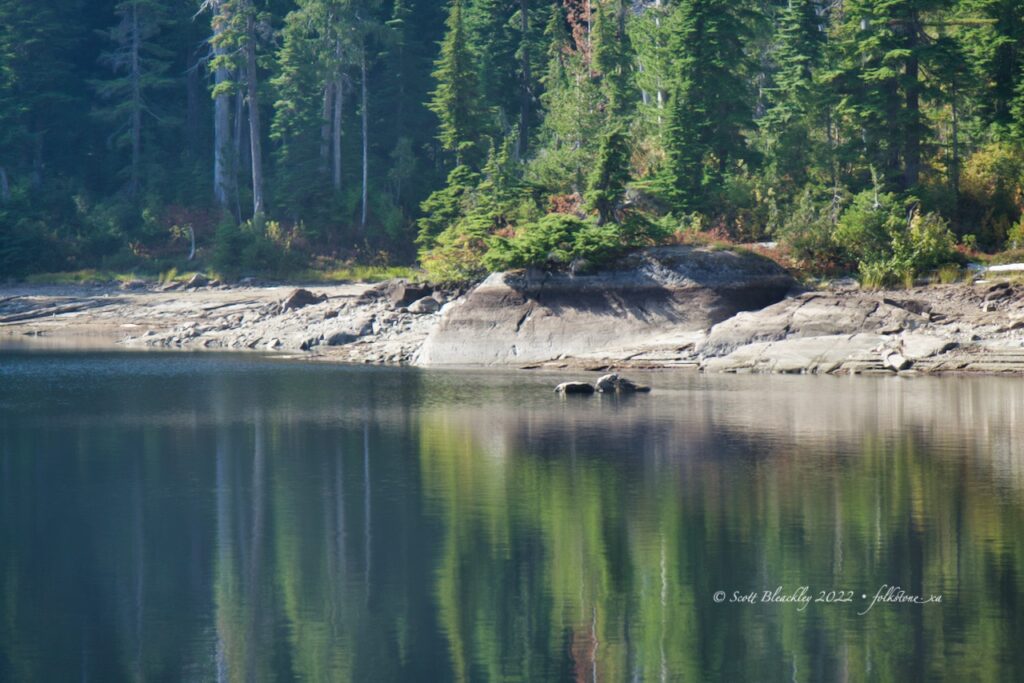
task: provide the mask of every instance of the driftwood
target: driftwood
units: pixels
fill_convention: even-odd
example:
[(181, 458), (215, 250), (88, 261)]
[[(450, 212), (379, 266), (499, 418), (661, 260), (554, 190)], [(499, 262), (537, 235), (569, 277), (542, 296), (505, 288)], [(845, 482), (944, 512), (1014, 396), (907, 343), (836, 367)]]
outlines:
[(14, 323), (77, 312), (88, 309), (101, 307), (111, 305), (108, 303), (76, 303), (64, 305), (48, 307), (0, 317), (0, 324), (5, 324)]

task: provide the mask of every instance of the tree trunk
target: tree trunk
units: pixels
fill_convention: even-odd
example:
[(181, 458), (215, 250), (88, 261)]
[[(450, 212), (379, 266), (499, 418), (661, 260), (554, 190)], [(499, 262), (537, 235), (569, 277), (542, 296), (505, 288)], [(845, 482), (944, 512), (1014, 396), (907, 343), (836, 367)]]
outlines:
[(960, 172), (959, 122), (959, 112), (957, 104), (957, 94), (954, 87), (952, 106), (952, 156), (950, 172), (951, 176), (951, 181), (954, 203), (958, 198), (960, 182), (959, 176)]
[(362, 199), (360, 227), (364, 231), (367, 223), (368, 207), (368, 154), (369, 150), (368, 137), (368, 72), (365, 42), (361, 47), (361, 93), (362, 115)]
[(333, 186), (336, 191), (340, 191), (342, 187), (342, 161), (341, 150), (344, 95), (344, 84), (340, 76), (338, 76), (333, 88), (334, 104), (332, 133), (333, 159), (332, 176)]
[(247, 37), (245, 48), (247, 75), (248, 105), (253, 194), (254, 219), (259, 220), (265, 212), (263, 182), (261, 136), (260, 114), (257, 81), (256, 46), (256, 33), (255, 18), (250, 14), (247, 20)]
[(322, 107), (321, 136), (320, 148), (321, 170), (326, 173), (330, 162), (331, 125), (332, 117), (332, 107), (334, 103), (334, 85), (333, 81), (329, 80), (325, 82)]
[[(233, 122), (233, 130), (231, 142), (232, 152), (230, 159), (230, 170), (232, 181), (233, 197), (235, 205), (235, 216), (237, 221), (241, 222), (242, 216), (240, 201), (240, 190), (239, 181), (241, 169), (244, 165), (242, 147), (244, 114), (245, 108), (245, 96), (241, 89), (236, 89), (235, 96)], [(239, 80), (244, 79), (244, 74), (240, 71), (234, 76)]]

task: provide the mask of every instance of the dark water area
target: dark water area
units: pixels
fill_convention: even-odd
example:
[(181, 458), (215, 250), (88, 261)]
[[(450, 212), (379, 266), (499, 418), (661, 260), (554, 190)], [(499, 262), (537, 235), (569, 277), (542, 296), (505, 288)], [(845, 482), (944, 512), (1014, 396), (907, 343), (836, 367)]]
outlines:
[[(1, 353), (0, 358), (0, 681), (341, 681), (582, 680), (801, 681), (1024, 680), (1024, 380), (999, 378), (716, 377), (682, 373), (638, 376), (656, 388), (651, 396), (560, 399), (550, 391), (559, 375), (348, 368), (218, 355)], [(874, 601), (890, 585), (929, 604)]]

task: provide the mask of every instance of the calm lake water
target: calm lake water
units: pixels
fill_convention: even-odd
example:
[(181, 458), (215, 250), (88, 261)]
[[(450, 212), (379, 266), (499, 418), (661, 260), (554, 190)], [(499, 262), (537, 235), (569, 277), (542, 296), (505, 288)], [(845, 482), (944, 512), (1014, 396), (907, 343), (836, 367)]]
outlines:
[[(0, 354), (0, 681), (381, 681), (402, 680), (799, 681), (1024, 680), (1024, 379), (899, 379), (640, 375), (656, 389), (650, 397), (559, 400), (550, 389), (561, 376), (349, 368), (217, 355), (90, 354)], [(940, 604), (877, 603), (862, 615), (885, 584)], [(798, 602), (764, 601), (766, 591)]]

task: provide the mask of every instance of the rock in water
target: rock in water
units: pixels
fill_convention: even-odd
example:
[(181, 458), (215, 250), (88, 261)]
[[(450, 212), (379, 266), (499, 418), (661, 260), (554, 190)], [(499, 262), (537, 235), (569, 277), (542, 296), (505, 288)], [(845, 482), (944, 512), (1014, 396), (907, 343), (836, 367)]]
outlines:
[(594, 386), (585, 382), (565, 382), (556, 387), (555, 392), (564, 395), (589, 395), (595, 392)]
[(291, 310), (297, 310), (307, 306), (321, 303), (327, 300), (328, 296), (324, 294), (316, 295), (305, 289), (296, 289), (285, 299), (281, 306), (281, 311), (284, 312)]
[(440, 309), (441, 305), (436, 299), (431, 296), (426, 296), (417, 300), (408, 306), (408, 312), (414, 314), (430, 314), (435, 313)]
[(647, 386), (637, 384), (629, 379), (622, 378), (618, 380), (617, 392), (621, 394), (648, 393), (652, 390)]
[(618, 374), (612, 373), (603, 376), (599, 378), (596, 384), (596, 391), (599, 393), (613, 393), (618, 390), (620, 378), (619, 378)]

